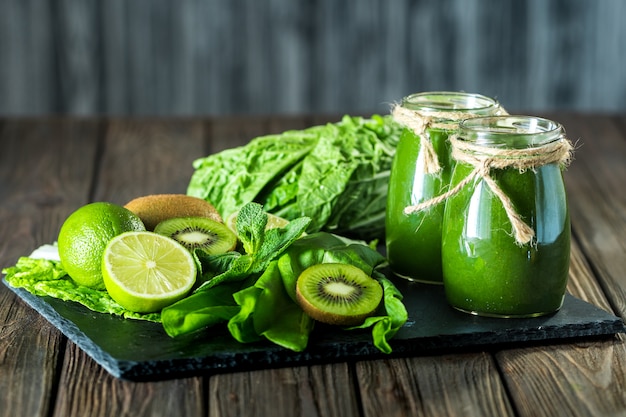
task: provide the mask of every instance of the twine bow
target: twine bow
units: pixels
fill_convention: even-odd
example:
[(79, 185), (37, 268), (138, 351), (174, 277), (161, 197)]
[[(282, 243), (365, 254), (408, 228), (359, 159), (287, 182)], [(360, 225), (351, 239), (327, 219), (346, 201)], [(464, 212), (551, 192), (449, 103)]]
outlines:
[[(480, 116), (480, 114), (458, 111), (435, 111), (427, 113), (409, 109), (398, 104), (392, 108), (391, 113), (395, 121), (401, 125), (412, 130), (419, 138), (422, 152), (424, 152), (424, 174), (433, 174), (438, 173), (441, 169), (437, 154), (427, 132), (427, 128), (455, 129), (460, 121), (466, 119)], [(496, 114), (506, 114), (503, 108), (499, 108)]]
[(490, 175), (492, 169), (516, 168), (521, 172), (551, 163), (557, 163), (563, 166), (568, 165), (571, 159), (573, 147), (570, 141), (564, 138), (542, 146), (520, 149), (505, 149), (491, 148), (470, 143), (453, 136), (449, 138), (452, 148), (452, 156), (455, 160), (472, 165), (474, 169), (469, 175), (447, 192), (422, 203), (404, 208), (404, 213), (408, 215), (429, 208), (446, 200), (450, 197), (458, 193), (473, 180), (478, 177), (482, 178), (502, 203), (505, 211), (512, 225), (513, 233), (517, 244), (523, 245), (531, 242), (535, 235), (534, 230), (524, 222), (509, 198)]

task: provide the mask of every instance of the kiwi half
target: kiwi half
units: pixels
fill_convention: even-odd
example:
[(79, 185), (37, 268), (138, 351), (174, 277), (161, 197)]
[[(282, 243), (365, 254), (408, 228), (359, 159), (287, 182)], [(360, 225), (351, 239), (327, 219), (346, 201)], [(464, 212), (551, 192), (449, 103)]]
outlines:
[(126, 203), (124, 207), (136, 214), (143, 222), (147, 230), (152, 231), (158, 223), (171, 218), (190, 217), (207, 217), (219, 222), (224, 221), (217, 210), (211, 203), (200, 198), (183, 194), (155, 194), (138, 197)]
[(215, 255), (225, 253), (234, 249), (237, 243), (237, 237), (229, 228), (222, 223), (203, 217), (183, 217), (181, 218), (173, 218), (162, 221), (155, 227), (154, 232), (160, 234), (170, 237), (177, 241), (191, 251), (198, 249), (210, 255)]
[(381, 301), (383, 294), (381, 285), (362, 270), (349, 264), (333, 263), (324, 263), (312, 266), (304, 270), (298, 278), (296, 286), (296, 298), (302, 309), (310, 316), (320, 322), (336, 325), (358, 325), (375, 312)]

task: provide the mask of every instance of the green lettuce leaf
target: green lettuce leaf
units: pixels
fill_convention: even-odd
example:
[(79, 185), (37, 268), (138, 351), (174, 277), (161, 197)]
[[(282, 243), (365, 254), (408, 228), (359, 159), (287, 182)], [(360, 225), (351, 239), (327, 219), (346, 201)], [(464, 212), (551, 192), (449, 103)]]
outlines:
[(296, 302), (291, 299), (287, 293), (276, 261), (273, 261), (252, 287), (246, 289), (236, 294), (234, 298), (241, 307), (240, 313), (231, 319), (228, 324), (228, 328), (235, 339), (243, 343), (255, 341), (264, 338), (280, 346), (296, 351), (301, 351), (305, 349), (308, 343), (308, 337), (313, 327), (313, 320), (305, 314)]
[(240, 309), (233, 298), (233, 294), (239, 291), (242, 286), (238, 283), (230, 283), (211, 288), (205, 291), (196, 292), (174, 304), (163, 309), (161, 313), (161, 318), (164, 329), (169, 336), (174, 337), (184, 334), (191, 333), (229, 320), (237, 314), (238, 314)]
[(256, 138), (249, 142), (246, 146), (228, 149), (194, 161), (193, 166), (195, 170), (188, 185), (187, 194), (199, 197), (211, 202), (225, 219), (248, 202), (252, 202), (267, 185), (277, 180), (285, 172), (307, 155), (310, 150), (314, 147), (319, 137), (318, 128), (313, 127), (304, 131), (290, 131), (277, 135), (269, 135)]
[(349, 330), (371, 328), (373, 344), (382, 352), (388, 353), (392, 351), (389, 341), (405, 323), (408, 319), (408, 313), (402, 301), (402, 294), (377, 268), (386, 263), (386, 258), (373, 248), (357, 242), (352, 243), (335, 235), (324, 233), (316, 233), (302, 238), (295, 242), (278, 261), (278, 267), (282, 274), (287, 292), (294, 301), (295, 299), (295, 289), (298, 276), (307, 268), (315, 264), (336, 262), (354, 265), (379, 281), (383, 289), (383, 300), (375, 315), (366, 319), (362, 325), (345, 328)]
[[(304, 269), (319, 263), (340, 262), (357, 266), (379, 281), (383, 287), (383, 301), (375, 316), (367, 319), (363, 325), (344, 329), (347, 330), (371, 328), (373, 344), (384, 353), (392, 351), (388, 341), (407, 320), (407, 315), (400, 292), (377, 270), (387, 261), (372, 245), (324, 232), (302, 235), (311, 220), (306, 217), (295, 219), (282, 228), (266, 229), (267, 215), (259, 203), (247, 203), (241, 210), (236, 223), (245, 253), (233, 252), (214, 256), (198, 253), (196, 259), (202, 268), (201, 282), (191, 295), (164, 309), (161, 313), (141, 314), (128, 311), (119, 305), (103, 290), (94, 290), (76, 284), (64, 271), (60, 262), (53, 256), (49, 259), (21, 257), (15, 266), (3, 269), (5, 280), (10, 286), (24, 289), (38, 296), (48, 296), (79, 303), (94, 311), (130, 318), (161, 322), (167, 334), (172, 337), (199, 331), (207, 331), (214, 325), (225, 324), (234, 339), (243, 343), (265, 340), (294, 351), (303, 351), (306, 347), (315, 322), (301, 310), (296, 300), (295, 291), (297, 279)], [(46, 245), (45, 250), (35, 252), (57, 255), (56, 246)]]
[(408, 313), (402, 301), (402, 295), (392, 282), (381, 274), (376, 276), (383, 288), (383, 302), (376, 315), (368, 318), (361, 325), (348, 328), (348, 330), (359, 329), (372, 328), (373, 343), (378, 349), (384, 353), (391, 353), (392, 351), (389, 341), (406, 322), (408, 319)]
[(63, 269), (59, 261), (48, 259), (25, 257), (20, 257), (15, 266), (6, 268), (1, 271), (5, 274), (5, 281), (14, 288), (22, 288), (37, 296), (47, 296), (67, 301), (77, 302), (93, 311), (121, 316), (127, 318), (139, 319), (157, 322), (161, 322), (160, 313), (141, 314), (129, 311), (121, 306), (111, 298), (105, 290), (96, 290), (76, 284)]
[(402, 129), (390, 116), (373, 115), (370, 119), (359, 117), (344, 116), (340, 122), (256, 138), (247, 145), (208, 156), (194, 162), (195, 171), (187, 190), (188, 194), (208, 200), (216, 206), (224, 218), (250, 201), (262, 204), (265, 211), (290, 220), (306, 216), (312, 219), (307, 229), (308, 233), (323, 231), (370, 239), (383, 237), (388, 178), (397, 143)]

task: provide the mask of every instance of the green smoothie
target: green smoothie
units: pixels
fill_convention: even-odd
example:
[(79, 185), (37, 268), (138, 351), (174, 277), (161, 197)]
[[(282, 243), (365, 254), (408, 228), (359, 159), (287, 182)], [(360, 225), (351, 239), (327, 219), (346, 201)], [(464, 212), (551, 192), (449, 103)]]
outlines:
[[(401, 121), (394, 108), (394, 119), (406, 126), (397, 147), (390, 175), (387, 199), (386, 220), (386, 249), (390, 267), (396, 275), (412, 280), (429, 283), (442, 283), (441, 240), (444, 204), (434, 206), (427, 210), (405, 214), (404, 208), (422, 203), (440, 195), (448, 189), (453, 167), (448, 139), (450, 134), (456, 132), (460, 120), (477, 115), (493, 115), (502, 110), (497, 101), (481, 95), (451, 92), (427, 92), (410, 95), (404, 98), (402, 104)], [(428, 140), (437, 156), (439, 169), (435, 172), (428, 172), (424, 140)], [(419, 123), (417, 129), (413, 123), (416, 119)], [(420, 134), (419, 127), (423, 128)]]
[[(447, 199), (445, 206), (442, 245), (442, 257), (445, 293), (450, 304), (460, 310), (480, 315), (500, 317), (531, 317), (551, 313), (561, 308), (567, 283), (570, 257), (570, 222), (565, 190), (560, 166), (554, 162), (521, 172), (516, 168), (492, 169), (490, 176), (510, 199), (516, 211), (535, 232), (535, 236), (531, 242), (521, 245), (512, 235), (512, 224), (501, 202), (482, 177), (476, 177), (457, 194)], [(459, 162), (455, 167), (451, 181), (451, 187), (457, 184), (473, 172), (473, 166)]]
[(417, 204), (440, 195), (449, 184), (452, 170), (447, 131), (439, 129), (430, 129), (428, 132), (442, 168), (440, 175), (415, 175), (424, 170), (424, 160), (420, 145), (420, 139), (409, 130), (405, 130), (398, 144), (392, 170), (393, 179), (389, 184), (387, 204), (386, 231), (386, 239), (387, 253), (391, 267), (395, 274), (415, 280), (423, 281), (442, 282), (441, 248), (441, 237), (444, 205), (440, 204), (428, 210), (407, 215), (403, 213), (405, 207)]

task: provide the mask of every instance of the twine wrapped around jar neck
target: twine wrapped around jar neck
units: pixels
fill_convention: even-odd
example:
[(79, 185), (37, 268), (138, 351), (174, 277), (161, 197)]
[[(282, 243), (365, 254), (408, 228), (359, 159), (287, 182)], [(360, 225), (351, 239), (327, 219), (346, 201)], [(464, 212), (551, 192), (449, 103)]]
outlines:
[[(462, 111), (435, 111), (426, 113), (406, 108), (399, 103), (393, 106), (391, 113), (394, 120), (401, 125), (413, 131), (415, 135), (419, 137), (420, 141), (420, 145), (424, 154), (424, 174), (437, 174), (441, 169), (437, 154), (429, 137), (426, 133), (428, 128), (435, 128), (452, 130), (456, 129), (458, 124), (462, 120), (482, 116), (481, 114)], [(500, 107), (496, 113), (502, 115), (506, 114), (505, 110)]]
[(570, 141), (564, 137), (553, 142), (540, 146), (521, 149), (505, 149), (482, 146), (459, 139), (455, 135), (449, 138), (452, 148), (452, 156), (456, 161), (465, 163), (474, 167), (473, 171), (453, 188), (441, 195), (419, 204), (406, 207), (403, 212), (407, 215), (424, 210), (441, 203), (450, 197), (457, 194), (466, 186), (477, 177), (481, 177), (500, 200), (511, 223), (516, 243), (521, 246), (530, 243), (535, 235), (534, 230), (523, 221), (510, 199), (491, 176), (491, 169), (516, 168), (521, 172), (548, 164), (556, 163), (562, 166), (567, 166), (571, 160), (573, 147)]

